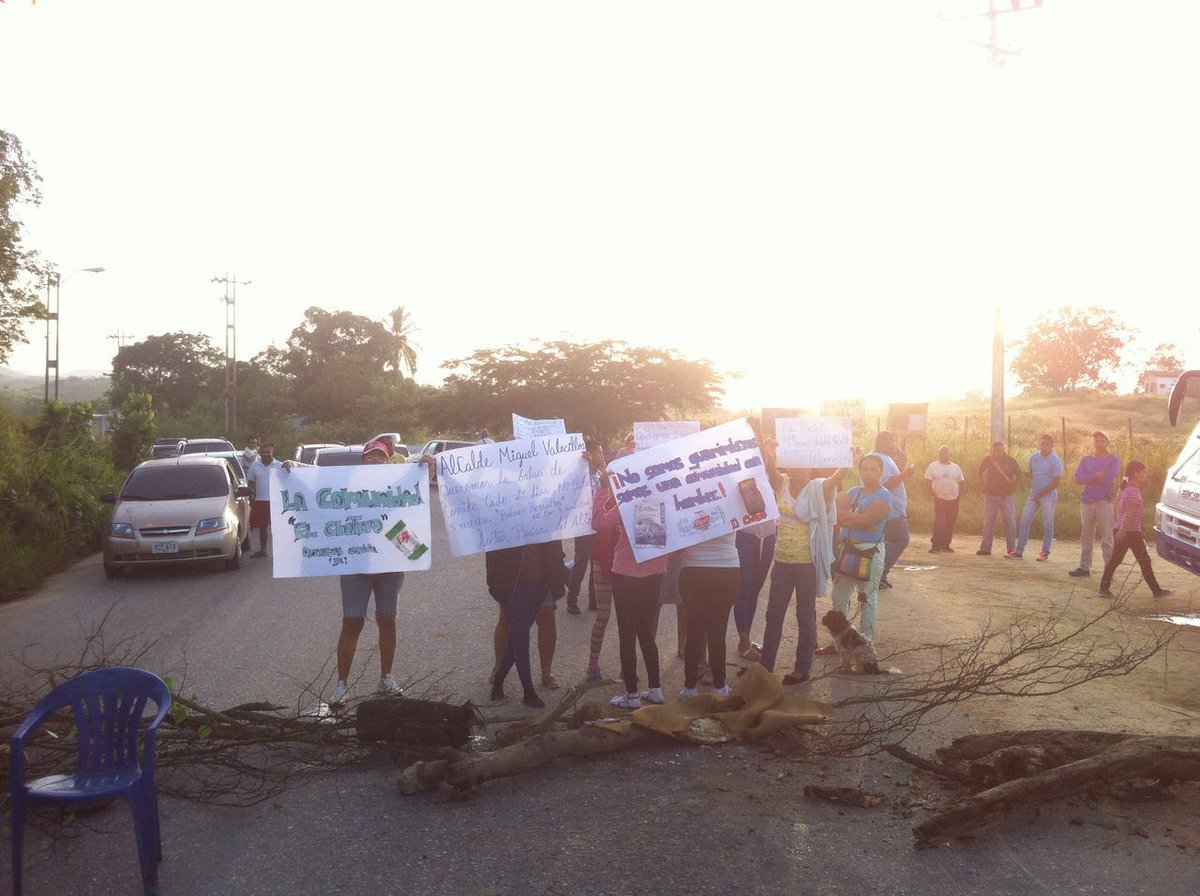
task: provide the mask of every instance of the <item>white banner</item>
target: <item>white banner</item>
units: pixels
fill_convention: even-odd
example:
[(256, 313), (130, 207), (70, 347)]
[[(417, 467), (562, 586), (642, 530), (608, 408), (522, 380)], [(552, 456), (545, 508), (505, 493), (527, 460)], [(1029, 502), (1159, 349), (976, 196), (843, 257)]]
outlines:
[(427, 467), (416, 463), (319, 467), (296, 467), (289, 470), (273, 470), (270, 493), (273, 558), (273, 575), (277, 578), (423, 570), (431, 567), (431, 530)]
[(656, 422), (635, 422), (633, 429), (637, 451), (648, 449), (680, 437), (694, 434), (700, 432), (700, 425), (698, 421), (660, 421)]
[(643, 561), (724, 535), (748, 525), (779, 516), (755, 435), (744, 418), (614, 460), (606, 469), (627, 533), (632, 533), (631, 544), (636, 560)]
[(451, 553), (457, 556), (593, 533), (591, 522), (592, 495), (582, 435), (572, 434), (480, 445), (443, 452), (436, 457), (439, 498), (444, 514)]
[(513, 412), (512, 421), (513, 438), (518, 441), (553, 435), (566, 435), (565, 421), (561, 419), (548, 419), (540, 420), (525, 418)]
[(806, 417), (802, 418), (782, 418), (776, 420), (776, 439), (778, 444), (776, 461), (779, 468), (839, 468), (852, 466), (852, 421), (846, 418)]

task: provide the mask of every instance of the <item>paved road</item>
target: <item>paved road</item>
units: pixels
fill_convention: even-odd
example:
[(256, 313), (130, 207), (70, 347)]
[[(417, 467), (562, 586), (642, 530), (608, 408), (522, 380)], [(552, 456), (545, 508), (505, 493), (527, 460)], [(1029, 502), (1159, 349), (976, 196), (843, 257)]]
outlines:
[[(799, 764), (770, 760), (751, 747), (696, 748), (666, 745), (598, 760), (559, 763), (533, 775), (488, 784), (471, 801), (450, 803), (443, 796), (398, 797), (394, 769), (351, 773), (324, 779), (251, 809), (233, 811), (164, 800), (163, 894), (427, 893), (446, 894), (725, 893), (1120, 894), (1193, 892), (1200, 834), (1194, 799), (1142, 808), (1061, 805), (1043, 810), (1039, 818), (995, 828), (974, 842), (921, 852), (913, 849), (905, 809), (842, 809), (802, 797), (806, 782), (856, 785), (921, 801), (942, 799), (942, 786), (888, 758)], [(238, 572), (171, 571), (106, 582), (96, 557), (54, 578), (40, 594), (0, 609), (0, 673), (18, 675), (15, 653), (37, 661), (73, 654), (107, 611), (109, 638), (129, 635), (156, 641), (144, 665), (185, 678), (189, 689), (218, 707), (255, 698), (310, 704), (328, 686), (339, 605), (335, 580), (272, 580), (267, 562), (252, 559)], [(482, 557), (455, 559), (442, 552), (430, 573), (410, 576), (401, 593), (399, 673), (442, 677), (445, 692), (484, 703), (495, 609), (483, 586)], [(136, 859), (126, 811), (115, 806), (65, 838), (36, 834), (27, 847), (27, 893), (137, 894)], [(573, 618), (560, 610), (559, 677), (577, 679), (584, 667), (591, 614)], [(970, 728), (969, 718), (957, 715), (916, 748), (926, 749)], [(360, 692), (375, 683), (374, 657), (359, 654)], [(682, 664), (673, 658), (665, 663), (667, 690), (679, 688)], [(664, 613), (659, 645), (674, 645), (674, 620)], [(615, 672), (615, 626), (606, 640), (605, 671)], [(518, 715), (518, 704), (488, 711)], [(362, 647), (375, 643), (368, 625)]]

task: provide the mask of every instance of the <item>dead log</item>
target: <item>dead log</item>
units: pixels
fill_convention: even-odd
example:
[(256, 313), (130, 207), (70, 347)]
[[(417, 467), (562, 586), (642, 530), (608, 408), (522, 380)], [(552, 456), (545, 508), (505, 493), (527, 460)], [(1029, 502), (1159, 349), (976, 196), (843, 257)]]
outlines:
[(1200, 737), (1171, 736), (1157, 737), (1132, 737), (1117, 735), (1122, 740), (1094, 755), (1023, 778), (1004, 783), (967, 798), (915, 826), (913, 832), (918, 846), (934, 845), (950, 837), (962, 837), (1022, 806), (1079, 794), (1095, 786), (1139, 778), (1159, 778), (1173, 780), (1200, 780)]
[(388, 742), (417, 746), (439, 746), (462, 747), (467, 744), (474, 726), (482, 720), (473, 704), (467, 702), (457, 706), (446, 702), (393, 696), (364, 699), (355, 708), (356, 736), (364, 743)]
[(493, 752), (474, 754), (460, 754), (453, 758), (414, 763), (403, 771), (398, 780), (400, 793), (407, 795), (433, 790), (445, 784), (459, 790), (471, 789), (488, 780), (515, 775), (544, 765), (555, 759), (576, 756), (601, 755), (642, 745), (656, 736), (648, 730), (634, 725), (626, 734), (591, 726), (576, 730), (548, 731)]
[(952, 767), (926, 759), (905, 749), (897, 744), (884, 745), (883, 750), (891, 755), (920, 769), (950, 780), (970, 786), (974, 786), (976, 782), (971, 776)]
[(948, 746), (937, 750), (937, 755), (943, 762), (979, 760), (1000, 749), (1033, 746), (1059, 749), (1077, 759), (1095, 754), (1135, 735), (1100, 731), (1052, 729), (1007, 731), (959, 737)]

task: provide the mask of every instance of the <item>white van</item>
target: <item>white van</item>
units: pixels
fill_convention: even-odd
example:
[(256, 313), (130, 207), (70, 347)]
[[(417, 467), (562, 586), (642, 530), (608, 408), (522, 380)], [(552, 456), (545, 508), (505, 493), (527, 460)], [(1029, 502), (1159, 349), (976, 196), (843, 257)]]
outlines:
[[(1197, 421), (1177, 460), (1168, 472), (1155, 516), (1155, 538), (1158, 555), (1164, 559), (1196, 574), (1200, 574), (1200, 421)], [(1169, 402), (1169, 418), (1172, 425), (1176, 425), (1189, 380), (1200, 380), (1200, 370), (1190, 370), (1183, 373), (1173, 388)]]

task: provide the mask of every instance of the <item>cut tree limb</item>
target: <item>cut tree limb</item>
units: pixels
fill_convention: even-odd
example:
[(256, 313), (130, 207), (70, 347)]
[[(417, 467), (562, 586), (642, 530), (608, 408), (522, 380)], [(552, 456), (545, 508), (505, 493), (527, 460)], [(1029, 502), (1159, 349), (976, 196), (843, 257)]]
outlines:
[(1129, 737), (1122, 735), (1120, 741), (1095, 755), (985, 790), (916, 825), (913, 830), (918, 845), (933, 845), (948, 838), (968, 834), (1011, 811), (1025, 805), (1078, 794), (1098, 784), (1107, 784), (1137, 778), (1162, 778), (1174, 780), (1200, 780), (1200, 737), (1171, 736), (1157, 737)]
[(455, 757), (415, 763), (404, 770), (397, 781), (400, 792), (407, 795), (433, 790), (445, 784), (460, 790), (471, 789), (488, 780), (515, 775), (542, 766), (557, 758), (588, 755), (599, 755), (635, 747), (647, 742), (656, 736), (652, 731), (635, 726), (627, 733), (623, 734), (588, 725), (577, 730), (548, 731), (493, 752), (476, 754), (459, 754)]

